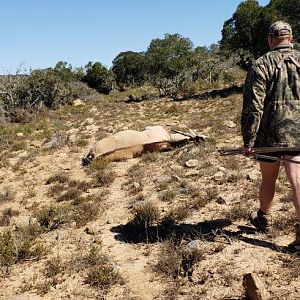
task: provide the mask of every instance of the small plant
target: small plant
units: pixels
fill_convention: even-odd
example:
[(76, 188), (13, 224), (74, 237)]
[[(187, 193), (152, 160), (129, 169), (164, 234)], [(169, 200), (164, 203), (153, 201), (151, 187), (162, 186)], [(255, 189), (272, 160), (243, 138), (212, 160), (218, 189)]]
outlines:
[(69, 182), (69, 178), (66, 174), (62, 173), (58, 173), (54, 175), (49, 177), (46, 182), (47, 185), (54, 183), (57, 183), (64, 184)]
[(102, 187), (104, 186), (108, 186), (112, 184), (115, 178), (115, 172), (111, 170), (107, 170), (103, 169), (105, 170), (100, 170), (96, 172), (95, 171), (94, 177), (95, 181), (95, 185), (98, 186)]
[(194, 265), (198, 262), (203, 258), (204, 254), (203, 250), (197, 247), (193, 248), (189, 248), (186, 241), (179, 241), (175, 239), (172, 239), (165, 242), (161, 250), (161, 254), (155, 268), (157, 272), (164, 274), (175, 279), (181, 276), (186, 276), (191, 277), (193, 272)]
[(108, 169), (109, 165), (109, 162), (107, 160), (99, 158), (98, 158), (94, 160), (93, 160), (89, 166), (89, 170), (93, 172), (95, 172), (103, 170)]
[(228, 212), (224, 213), (224, 218), (227, 218), (233, 221), (245, 219), (248, 219), (249, 216), (252, 211), (252, 208), (250, 204), (248, 203), (240, 201), (240, 202), (235, 203), (234, 205)]
[(121, 277), (118, 272), (115, 271), (114, 267), (108, 264), (104, 264), (102, 265), (98, 265), (90, 268), (85, 279), (85, 283), (86, 283), (94, 287), (101, 288), (99, 289), (106, 290), (110, 287), (118, 283), (123, 283), (123, 281)]
[(183, 220), (188, 217), (190, 213), (190, 209), (188, 204), (186, 203), (171, 209), (163, 219), (163, 222), (169, 224), (174, 224)]
[(166, 190), (161, 194), (160, 198), (162, 201), (169, 202), (173, 200), (176, 196), (177, 193), (175, 191), (171, 190)]
[(76, 188), (72, 187), (68, 189), (68, 190), (58, 197), (57, 201), (59, 202), (66, 201), (70, 201), (75, 200), (81, 196), (82, 192)]
[(45, 230), (49, 230), (50, 231), (56, 229), (61, 225), (70, 221), (70, 210), (69, 206), (53, 206), (53, 205), (47, 208), (44, 208), (37, 212), (37, 218), (39, 223)]
[(99, 214), (99, 210), (101, 206), (94, 201), (88, 201), (84, 199), (82, 199), (82, 201), (75, 206), (72, 210), (72, 218), (76, 223), (76, 227), (81, 227), (87, 224), (88, 222), (96, 220)]
[(10, 221), (13, 216), (17, 216), (19, 215), (19, 211), (14, 210), (11, 208), (6, 208), (2, 213), (1, 217), (0, 218), (0, 226), (8, 226), (10, 225)]
[(132, 225), (138, 228), (146, 228), (152, 225), (156, 222), (158, 221), (160, 215), (158, 209), (152, 202), (146, 201), (145, 203), (139, 204), (135, 207), (133, 209), (133, 216)]
[(41, 232), (38, 227), (34, 225), (30, 225), (19, 229), (15, 231), (8, 230), (1, 234), (0, 235), (0, 265), (2, 272), (7, 273), (12, 265), (16, 263), (21, 262), (27, 259), (32, 258), (38, 259), (42, 257), (45, 252), (45, 249), (41, 243), (34, 244), (35, 239)]
[(65, 271), (65, 266), (61, 259), (58, 257), (52, 259), (48, 261), (47, 262), (44, 271), (45, 276), (48, 278), (52, 278), (56, 276), (62, 272), (64, 269)]
[(103, 159), (96, 159), (89, 165), (89, 169), (91, 173), (92, 172), (94, 179), (95, 186), (101, 186), (99, 187), (108, 186), (114, 181), (115, 177), (115, 173), (114, 171), (110, 169), (109, 162)]
[(11, 188), (6, 187), (2, 193), (0, 193), (0, 203), (3, 202), (9, 202), (14, 200), (15, 196), (15, 192), (10, 189)]

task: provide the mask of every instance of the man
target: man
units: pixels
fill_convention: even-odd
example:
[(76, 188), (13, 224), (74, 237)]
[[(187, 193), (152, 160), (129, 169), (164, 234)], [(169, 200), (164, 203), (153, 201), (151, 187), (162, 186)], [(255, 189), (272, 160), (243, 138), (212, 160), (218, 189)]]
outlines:
[[(268, 32), (268, 42), (270, 51), (255, 61), (249, 70), (245, 84), (241, 125), (244, 144), (244, 156), (250, 156), (254, 147), (276, 147), (281, 151), (266, 153), (266, 155), (289, 159), (300, 162), (300, 126), (300, 52), (292, 49), (292, 30), (289, 24), (281, 20), (271, 25)], [(259, 194), (260, 209), (250, 215), (250, 222), (259, 230), (267, 232), (271, 224), (270, 212), (275, 192), (275, 184), (280, 166), (280, 162), (272, 160), (260, 159), (260, 166), (262, 178)], [(298, 222), (295, 224), (296, 238), (292, 245), (300, 246), (300, 164), (284, 162), (285, 171), (293, 192), (293, 199)], [(293, 147), (296, 151), (290, 151)]]

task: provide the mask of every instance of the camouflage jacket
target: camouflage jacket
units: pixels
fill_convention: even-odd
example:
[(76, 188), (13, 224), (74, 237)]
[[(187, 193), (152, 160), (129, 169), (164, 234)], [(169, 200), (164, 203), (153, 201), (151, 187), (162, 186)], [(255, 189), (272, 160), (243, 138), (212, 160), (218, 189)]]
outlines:
[(243, 106), (241, 118), (241, 127), (245, 147), (300, 147), (300, 52), (292, 49), (289, 45), (282, 45), (273, 49), (255, 61), (252, 67), (249, 69), (245, 83), (243, 101)]

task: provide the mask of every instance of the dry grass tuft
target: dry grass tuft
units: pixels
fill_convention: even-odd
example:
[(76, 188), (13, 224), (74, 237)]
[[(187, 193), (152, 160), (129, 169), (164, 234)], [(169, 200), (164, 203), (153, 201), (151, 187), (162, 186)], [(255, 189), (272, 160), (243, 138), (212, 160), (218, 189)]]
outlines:
[(142, 203), (137, 205), (133, 208), (133, 219), (131, 222), (132, 225), (137, 228), (146, 228), (152, 225), (158, 221), (160, 216), (159, 210), (156, 205), (152, 202), (148, 201), (146, 201)]

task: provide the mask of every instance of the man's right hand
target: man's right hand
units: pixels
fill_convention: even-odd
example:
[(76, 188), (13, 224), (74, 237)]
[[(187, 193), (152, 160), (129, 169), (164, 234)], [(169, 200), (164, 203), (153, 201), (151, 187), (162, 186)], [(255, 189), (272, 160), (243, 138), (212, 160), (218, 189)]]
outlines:
[(251, 156), (251, 155), (253, 152), (252, 147), (244, 147), (243, 150), (243, 155), (247, 157)]

